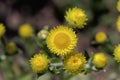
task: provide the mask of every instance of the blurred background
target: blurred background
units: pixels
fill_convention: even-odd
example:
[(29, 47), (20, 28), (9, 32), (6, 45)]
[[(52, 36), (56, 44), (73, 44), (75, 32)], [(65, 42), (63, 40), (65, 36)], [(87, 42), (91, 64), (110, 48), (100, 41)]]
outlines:
[[(0, 0), (0, 23), (3, 23), (6, 27), (6, 31), (5, 35), (6, 41), (10, 41), (15, 39), (15, 38), (19, 36), (18, 34), (18, 30), (21, 24), (27, 23), (31, 24), (36, 33), (40, 30), (45, 26), (49, 26), (49, 28), (54, 27), (61, 24), (65, 24), (66, 23), (64, 18), (65, 12), (68, 8), (71, 8), (76, 6), (82, 8), (88, 16), (88, 20), (87, 24), (84, 29), (78, 30), (78, 43), (76, 49), (76, 51), (81, 51), (83, 52), (85, 50), (92, 54), (92, 52), (97, 52), (101, 51), (101, 49), (95, 45), (91, 45), (92, 38), (93, 38), (96, 32), (101, 31), (105, 32), (109, 37), (113, 43), (114, 44), (116, 44), (120, 42), (119, 33), (116, 29), (116, 19), (119, 14), (117, 10), (116, 11), (116, 6), (117, 0)], [(5, 65), (8, 63), (6, 62), (0, 62), (0, 80), (11, 80), (6, 78), (6, 77), (10, 77), (14, 75), (11, 73), (15, 73), (16, 79), (13, 80), (34, 80), (33, 77), (35, 75), (31, 70), (29, 66), (29, 58), (27, 59), (26, 55), (24, 50), (20, 50), (18, 54), (12, 57), (13, 62), (11, 66)], [(108, 55), (109, 57), (109, 62), (106, 68), (103, 70), (99, 72), (95, 72), (85, 75), (81, 74), (70, 78), (69, 80), (120, 80), (119, 74), (120, 70), (120, 69), (116, 68), (116, 64), (114, 60)], [(58, 78), (58, 74), (54, 75), (50, 74), (51, 73), (46, 73), (37, 80), (62, 80)], [(30, 50), (28, 51), (32, 54), (39, 51), (39, 50), (40, 49), (36, 48), (35, 49), (31, 51)], [(13, 72), (9, 71), (9, 67), (13, 69)], [(21, 45), (17, 44), (18, 47), (22, 49)], [(36, 44), (33, 43), (32, 45), (34, 48)], [(1, 47), (0, 49), (0, 55), (2, 52)], [(17, 42), (17, 38), (15, 41)]]

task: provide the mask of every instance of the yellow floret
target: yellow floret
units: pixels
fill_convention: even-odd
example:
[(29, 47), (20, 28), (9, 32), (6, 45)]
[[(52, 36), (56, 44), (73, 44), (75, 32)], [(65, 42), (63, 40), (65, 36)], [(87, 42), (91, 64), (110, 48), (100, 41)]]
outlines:
[(62, 26), (58, 26), (50, 31), (48, 34), (47, 38), (46, 39), (47, 46), (50, 50), (52, 52), (57, 55), (66, 55), (70, 53), (74, 48), (75, 47), (77, 42), (77, 38), (75, 32), (74, 33), (73, 29), (66, 27), (68, 26), (64, 26), (60, 25)]
[(12, 54), (16, 52), (17, 50), (17, 48), (14, 42), (9, 42), (6, 47), (6, 49), (7, 53)]
[(95, 36), (95, 39), (97, 43), (104, 43), (107, 39), (107, 37), (105, 33), (103, 32), (97, 32)]
[(66, 72), (73, 75), (76, 74), (81, 73), (84, 69), (86, 64), (86, 60), (83, 54), (82, 56), (82, 53), (71, 53), (71, 54), (66, 56), (63, 62), (64, 62), (63, 65), (64, 68)]
[(107, 62), (107, 57), (102, 53), (95, 53), (94, 57), (93, 58), (93, 64), (98, 68), (104, 68), (106, 66)]
[(120, 32), (120, 16), (118, 16), (116, 23), (116, 27), (118, 32)]
[(117, 3), (117, 9), (120, 13), (120, 0), (118, 0)]
[(37, 73), (41, 73), (48, 69), (49, 61), (49, 60), (46, 55), (42, 54), (36, 54), (33, 56), (34, 57), (30, 59), (30, 65), (33, 71)]
[(19, 35), (24, 38), (30, 38), (33, 34), (33, 30), (30, 24), (24, 24), (20, 26), (19, 31)]
[(88, 19), (85, 13), (82, 9), (75, 7), (76, 8), (71, 8), (67, 11), (66, 12), (65, 18), (68, 23), (74, 28), (84, 28), (84, 25), (86, 25), (86, 22)]
[(113, 52), (114, 58), (117, 62), (120, 62), (120, 44), (118, 44), (114, 49), (114, 54)]
[(1, 23), (0, 24), (0, 37), (2, 37), (5, 33), (6, 30), (4, 25)]

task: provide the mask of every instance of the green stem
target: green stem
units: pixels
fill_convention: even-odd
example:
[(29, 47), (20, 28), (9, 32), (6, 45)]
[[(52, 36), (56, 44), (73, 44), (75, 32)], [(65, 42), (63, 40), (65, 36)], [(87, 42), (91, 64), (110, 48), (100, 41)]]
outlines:
[[(8, 69), (10, 69), (9, 71), (11, 72), (12, 76), (11, 75), (11, 80), (17, 80), (14, 72), (12, 68), (13, 60), (10, 56), (7, 61), (6, 59)], [(10, 67), (11, 65), (11, 68)]]
[(5, 40), (2, 36), (0, 39), (0, 45), (5, 52), (5, 50), (6, 46), (5, 48), (6, 44)]
[(62, 70), (59, 77), (60, 80), (64, 80), (64, 72)]
[(15, 75), (13, 71), (11, 65), (12, 67), (11, 62), (10, 60), (6, 58), (7, 59), (3, 61), (0, 66), (2, 68), (7, 79), (8, 80), (17, 80)]

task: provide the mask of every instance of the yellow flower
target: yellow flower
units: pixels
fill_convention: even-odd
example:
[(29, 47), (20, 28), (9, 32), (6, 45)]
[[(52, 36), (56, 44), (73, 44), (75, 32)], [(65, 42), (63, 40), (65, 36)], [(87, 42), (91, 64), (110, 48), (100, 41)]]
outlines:
[(14, 42), (9, 42), (6, 47), (6, 49), (7, 53), (12, 54), (16, 52), (17, 50), (17, 48)]
[(33, 30), (30, 24), (24, 24), (20, 26), (19, 31), (19, 35), (24, 38), (30, 38), (33, 34)]
[(99, 52), (100, 53), (96, 53), (93, 58), (93, 64), (98, 68), (104, 68), (106, 66), (107, 62), (107, 58), (103, 53)]
[(120, 62), (120, 44), (118, 44), (114, 49), (114, 54), (113, 52), (114, 58), (117, 62)]
[(47, 46), (50, 50), (52, 52), (57, 55), (66, 55), (70, 53), (74, 48), (75, 47), (77, 42), (77, 38), (75, 33), (72, 29), (67, 27), (68, 26), (64, 26), (60, 25), (62, 26), (58, 26), (50, 31), (48, 34), (47, 38), (46, 39)]
[(120, 0), (118, 0), (117, 3), (117, 9), (120, 13)]
[(86, 22), (88, 19), (85, 13), (82, 9), (75, 7), (76, 8), (71, 8), (67, 11), (66, 12), (65, 18), (68, 23), (75, 28), (77, 27), (78, 28), (84, 28), (84, 25), (86, 25)]
[(30, 59), (30, 64), (33, 71), (37, 73), (41, 73), (48, 69), (49, 61), (49, 60), (46, 55), (42, 54), (36, 54), (33, 56), (34, 57)]
[(120, 16), (118, 16), (116, 23), (116, 27), (119, 33), (120, 31)]
[(104, 43), (107, 39), (107, 37), (105, 33), (103, 32), (97, 32), (95, 36), (95, 39), (97, 43)]
[(6, 29), (5, 31), (5, 27), (1, 22), (0, 24), (0, 37), (2, 37), (5, 33)]
[(63, 66), (66, 72), (73, 75), (76, 74), (81, 73), (84, 69), (86, 65), (86, 60), (83, 54), (81, 53), (71, 53), (71, 54), (66, 56), (63, 62)]

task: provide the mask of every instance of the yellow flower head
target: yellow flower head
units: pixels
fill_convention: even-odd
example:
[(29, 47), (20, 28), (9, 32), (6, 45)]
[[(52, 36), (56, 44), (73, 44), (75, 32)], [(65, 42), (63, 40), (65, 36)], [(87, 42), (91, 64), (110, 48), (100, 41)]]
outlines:
[(42, 54), (36, 54), (33, 56), (34, 57), (30, 59), (30, 64), (33, 71), (37, 73), (41, 73), (48, 69), (49, 61), (49, 60), (46, 55)]
[(7, 53), (12, 54), (16, 52), (17, 50), (17, 48), (14, 42), (9, 42), (6, 47), (6, 49)]
[(48, 34), (47, 38), (46, 39), (47, 46), (50, 50), (52, 52), (55, 54), (60, 55), (66, 55), (70, 53), (74, 48), (75, 47), (77, 42), (77, 38), (75, 33), (72, 29), (67, 27), (68, 26), (64, 26), (60, 25), (62, 26), (58, 26), (50, 31)]
[(72, 26), (74, 26), (75, 29), (76, 27), (79, 28), (84, 28), (84, 25), (86, 25), (86, 22), (88, 19), (85, 13), (82, 9), (76, 7), (74, 8), (71, 9), (71, 8), (67, 11), (66, 12), (65, 18), (68, 23)]
[(116, 27), (118, 32), (120, 32), (120, 16), (118, 16), (116, 23)]
[(24, 24), (20, 26), (19, 31), (19, 35), (24, 38), (30, 38), (33, 34), (33, 30), (30, 24)]
[(120, 13), (120, 0), (118, 0), (117, 3), (117, 9)]
[(66, 56), (63, 62), (63, 66), (66, 72), (73, 75), (76, 74), (81, 73), (84, 69), (86, 65), (86, 60), (83, 54), (82, 56), (82, 53), (71, 53), (71, 54)]
[(104, 68), (106, 66), (107, 62), (107, 57), (103, 54), (105, 53), (96, 53), (93, 58), (93, 64), (98, 68)]
[(5, 27), (1, 22), (0, 24), (0, 37), (2, 37), (5, 33), (6, 29), (5, 31)]
[(120, 44), (118, 44), (114, 49), (114, 54), (113, 52), (114, 58), (117, 62), (120, 62)]
[(97, 32), (95, 36), (95, 39), (97, 43), (104, 43), (107, 39), (107, 37), (105, 33), (103, 32)]

